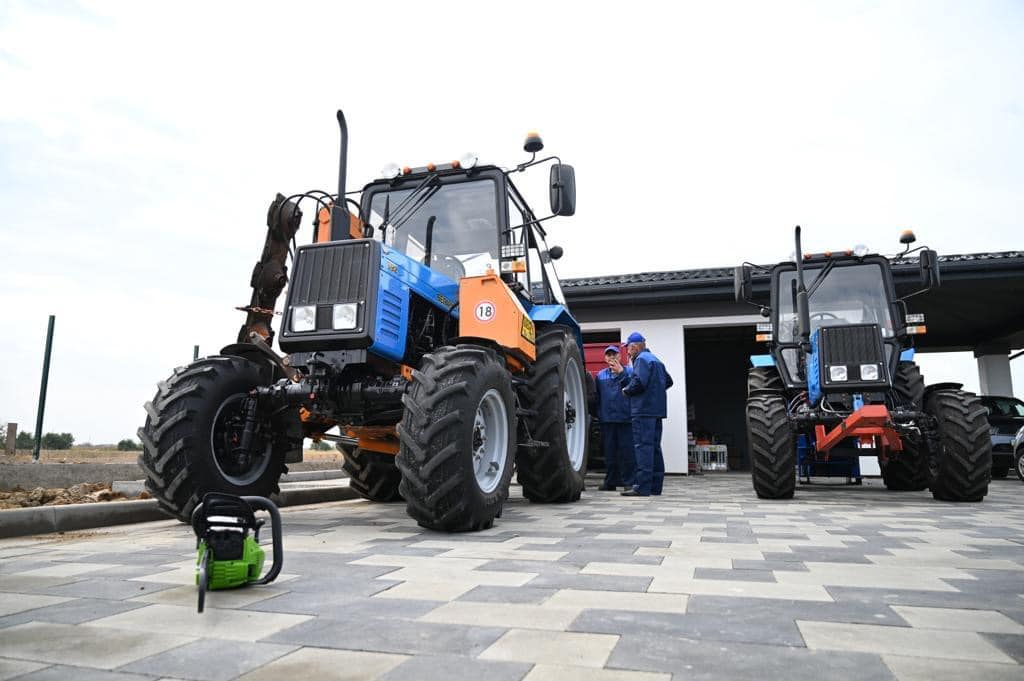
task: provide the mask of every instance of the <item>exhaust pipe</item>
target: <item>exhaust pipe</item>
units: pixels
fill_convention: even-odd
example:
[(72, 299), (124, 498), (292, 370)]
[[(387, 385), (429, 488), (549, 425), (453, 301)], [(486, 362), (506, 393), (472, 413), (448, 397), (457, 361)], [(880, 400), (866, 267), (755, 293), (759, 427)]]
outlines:
[(339, 109), (336, 114), (340, 132), (340, 148), (338, 190), (338, 197), (331, 213), (331, 240), (351, 239), (350, 229), (351, 217), (345, 200), (346, 184), (348, 135), (346, 120), (343, 111)]

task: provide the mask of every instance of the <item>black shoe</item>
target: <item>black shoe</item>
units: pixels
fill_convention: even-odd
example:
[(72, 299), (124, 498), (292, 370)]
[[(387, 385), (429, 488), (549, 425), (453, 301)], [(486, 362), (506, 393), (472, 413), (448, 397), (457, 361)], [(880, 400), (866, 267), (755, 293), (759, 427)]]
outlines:
[(614, 491), (618, 488), (615, 486), (602, 485), (597, 488), (600, 491)]
[(620, 493), (621, 496), (632, 497), (638, 497), (647, 496), (649, 495), (644, 495), (640, 493), (634, 489), (630, 489)]

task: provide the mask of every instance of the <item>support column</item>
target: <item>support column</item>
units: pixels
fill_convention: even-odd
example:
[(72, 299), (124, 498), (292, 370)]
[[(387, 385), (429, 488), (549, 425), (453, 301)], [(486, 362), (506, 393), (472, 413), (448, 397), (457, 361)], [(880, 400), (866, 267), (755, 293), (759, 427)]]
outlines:
[(1010, 368), (1008, 349), (999, 350), (984, 348), (977, 348), (974, 353), (977, 359), (981, 394), (990, 395), (1013, 396), (1012, 376)]

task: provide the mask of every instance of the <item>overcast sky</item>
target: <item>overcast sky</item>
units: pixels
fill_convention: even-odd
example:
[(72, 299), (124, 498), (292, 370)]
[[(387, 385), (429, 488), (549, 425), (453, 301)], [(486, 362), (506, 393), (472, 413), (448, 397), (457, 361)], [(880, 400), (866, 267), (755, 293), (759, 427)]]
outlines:
[[(563, 277), (775, 261), (789, 257), (792, 225), (803, 224), (808, 251), (865, 244), (884, 253), (896, 250), (899, 230), (912, 226), (922, 242), (945, 254), (1024, 249), (1024, 2), (631, 3), (322, 3), (0, 2), (0, 327), (0, 417), (32, 430), (48, 313), (58, 317), (45, 430), (73, 431), (78, 441), (107, 442), (133, 436), (157, 381), (191, 357), (193, 343), (209, 354), (234, 339), (243, 316), (232, 307), (249, 302), (248, 278), (263, 242), (266, 208), (275, 193), (336, 187), (338, 137), (333, 111), (344, 108), (351, 128), (349, 188), (369, 182), (387, 162), (414, 165), (447, 161), (470, 149), (504, 166), (520, 161), (523, 133), (539, 129), (549, 150), (577, 167), (578, 215), (551, 225), (552, 242), (564, 246)], [(925, 377), (978, 383), (973, 358), (923, 358)], [(1017, 394), (1024, 390), (1024, 359), (1014, 369)], [(543, 186), (526, 186), (535, 204), (545, 205)]]

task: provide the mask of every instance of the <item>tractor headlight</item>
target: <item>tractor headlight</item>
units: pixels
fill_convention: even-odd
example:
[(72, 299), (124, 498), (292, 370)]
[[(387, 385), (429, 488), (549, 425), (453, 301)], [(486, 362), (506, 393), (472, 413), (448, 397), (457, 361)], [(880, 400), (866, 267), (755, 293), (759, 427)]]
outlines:
[(861, 380), (868, 381), (877, 381), (879, 378), (879, 369), (877, 364), (862, 364), (860, 367)]
[(333, 329), (338, 330), (347, 330), (355, 328), (357, 323), (357, 319), (358, 303), (346, 303), (333, 305), (332, 324)]
[(829, 376), (831, 381), (836, 382), (843, 382), (848, 380), (848, 374), (847, 367), (843, 365), (837, 366), (829, 366)]
[(306, 332), (316, 330), (316, 306), (293, 306), (291, 312), (291, 330), (294, 332)]

